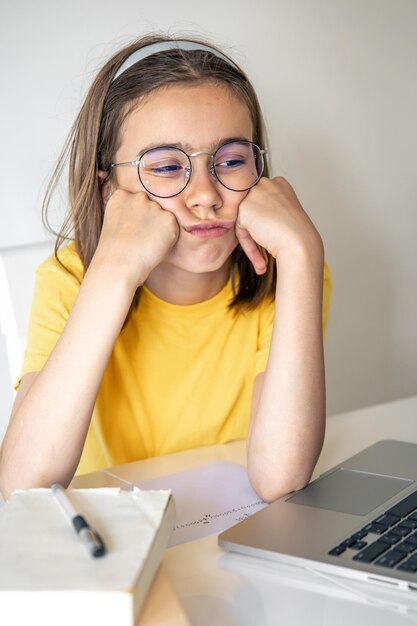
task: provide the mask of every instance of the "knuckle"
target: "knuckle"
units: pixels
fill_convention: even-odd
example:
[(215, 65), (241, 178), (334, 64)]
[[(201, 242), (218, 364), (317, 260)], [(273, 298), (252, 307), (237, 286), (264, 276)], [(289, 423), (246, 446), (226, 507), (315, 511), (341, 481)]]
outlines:
[(174, 216), (170, 211), (166, 210), (162, 210), (161, 212), (161, 216), (165, 221), (173, 223), (175, 221), (175, 217)]
[(292, 190), (292, 187), (288, 180), (282, 176), (278, 176), (275, 180), (278, 187), (289, 190)]

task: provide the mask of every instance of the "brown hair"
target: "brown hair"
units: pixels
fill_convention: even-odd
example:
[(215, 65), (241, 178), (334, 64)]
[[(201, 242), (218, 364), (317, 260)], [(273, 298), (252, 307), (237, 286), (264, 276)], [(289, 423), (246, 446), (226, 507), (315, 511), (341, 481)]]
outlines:
[[(141, 48), (156, 42), (180, 39), (172, 36), (152, 34), (138, 39), (115, 54), (100, 70), (89, 90), (69, 135), (47, 189), (43, 205), (43, 219), (49, 230), (48, 214), (51, 198), (63, 171), (65, 164), (69, 158), (69, 211), (55, 242), (55, 255), (59, 262), (58, 250), (66, 240), (73, 239), (86, 271), (97, 248), (103, 223), (104, 211), (101, 189), (105, 181), (98, 178), (99, 170), (108, 172), (110, 164), (118, 147), (120, 129), (125, 118), (135, 107), (139, 99), (158, 88), (175, 84), (196, 84), (211, 81), (225, 85), (248, 105), (254, 129), (253, 141), (263, 148), (267, 147), (266, 133), (260, 106), (255, 92), (244, 72), (208, 51), (200, 50), (185, 51), (176, 49), (153, 54), (134, 64), (114, 80), (117, 70), (132, 53)], [(240, 278), (239, 287), (230, 306), (238, 310), (255, 308), (263, 299), (275, 294), (276, 272), (275, 259), (268, 254), (268, 269), (264, 275), (258, 276), (239, 244), (232, 254), (233, 265), (237, 266)], [(194, 37), (187, 40), (216, 48), (212, 44)], [(134, 300), (135, 305), (138, 301), (140, 288)], [(268, 176), (268, 164), (263, 174)]]

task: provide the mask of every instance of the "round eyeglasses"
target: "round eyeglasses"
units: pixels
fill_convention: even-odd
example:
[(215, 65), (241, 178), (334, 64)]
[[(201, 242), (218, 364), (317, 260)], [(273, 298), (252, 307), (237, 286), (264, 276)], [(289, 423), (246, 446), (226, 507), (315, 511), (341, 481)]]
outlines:
[(181, 193), (187, 187), (192, 175), (192, 169), (191, 158), (204, 154), (210, 157), (208, 167), (210, 174), (229, 190), (239, 192), (248, 190), (258, 182), (264, 170), (264, 156), (266, 152), (253, 142), (249, 141), (231, 141), (222, 145), (212, 154), (203, 151), (193, 153), (189, 155), (181, 149), (176, 147), (158, 147), (147, 150), (136, 160), (118, 163), (111, 163), (109, 167), (132, 166), (137, 166), (138, 176), (143, 187), (151, 194), (157, 197), (166, 198), (173, 197)]

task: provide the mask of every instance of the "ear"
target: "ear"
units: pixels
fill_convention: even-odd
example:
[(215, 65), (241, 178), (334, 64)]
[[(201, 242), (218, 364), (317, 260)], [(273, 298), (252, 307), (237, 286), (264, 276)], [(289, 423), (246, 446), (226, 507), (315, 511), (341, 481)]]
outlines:
[(112, 183), (109, 179), (109, 173), (105, 171), (99, 170), (98, 175), (103, 205), (105, 207), (112, 194), (114, 190)]

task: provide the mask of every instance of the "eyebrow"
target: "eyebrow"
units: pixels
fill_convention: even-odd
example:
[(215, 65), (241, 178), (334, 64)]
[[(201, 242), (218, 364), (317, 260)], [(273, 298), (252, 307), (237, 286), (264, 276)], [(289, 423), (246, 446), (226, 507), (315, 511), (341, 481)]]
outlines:
[[(190, 152), (194, 152), (193, 146), (191, 144), (178, 142), (159, 142), (150, 144), (144, 147), (137, 153), (137, 157), (145, 153), (146, 151), (157, 148), (179, 148), (188, 153)], [(214, 153), (220, 146), (224, 144), (229, 142), (240, 141), (253, 141), (247, 137), (243, 136), (237, 136), (235, 137), (227, 137), (219, 138), (213, 141), (211, 145), (207, 147), (207, 151)]]

